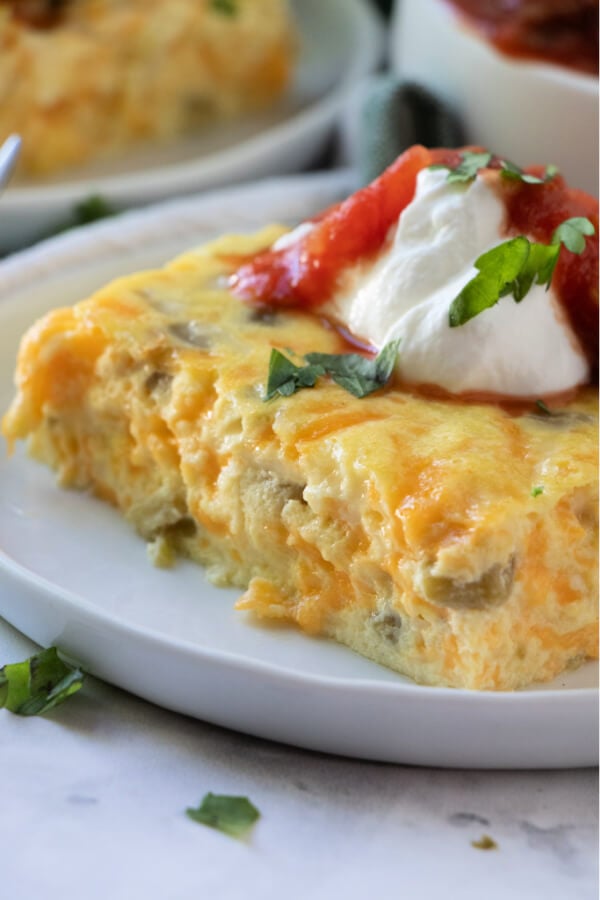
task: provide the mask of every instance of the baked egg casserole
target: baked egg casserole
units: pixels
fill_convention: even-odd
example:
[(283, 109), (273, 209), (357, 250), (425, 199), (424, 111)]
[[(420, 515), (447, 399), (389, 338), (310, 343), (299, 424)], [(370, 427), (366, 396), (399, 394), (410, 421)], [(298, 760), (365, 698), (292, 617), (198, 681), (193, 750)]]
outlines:
[[(259, 617), (293, 623), (310, 634), (327, 636), (423, 684), (486, 690), (510, 690), (544, 680), (597, 655), (597, 395), (593, 383), (596, 332), (589, 331), (597, 308), (597, 202), (567, 188), (557, 173), (506, 172), (505, 162), (480, 151), (429, 151), (416, 146), (374, 183), (294, 232), (273, 225), (254, 235), (227, 236), (184, 255), (163, 268), (119, 279), (73, 307), (55, 310), (33, 325), (21, 343), (16, 374), (17, 395), (1, 426), (9, 443), (26, 438), (31, 456), (55, 469), (60, 485), (86, 490), (116, 506), (148, 543), (151, 557), (160, 566), (183, 554), (204, 565), (211, 581), (243, 590), (237, 607)], [(453, 224), (472, 195), (492, 219), (498, 203), (502, 256), (529, 243), (527, 266), (511, 270), (511, 291), (474, 314), (468, 289), (459, 293), (470, 320), (450, 327), (448, 302), (435, 285), (379, 335), (367, 332), (344, 298), (367, 294), (366, 305), (375, 313), (369, 283), (393, 279), (395, 245), (415, 250), (395, 268), (404, 279), (401, 301), (424, 284), (429, 252), (446, 253), (425, 227), (429, 208), (438, 231), (448, 200)], [(549, 351), (565, 378), (544, 393), (527, 366), (535, 350), (527, 345), (492, 389), (501, 367), (477, 374), (479, 387), (461, 379), (483, 343), (487, 360), (512, 313), (542, 319), (547, 303), (561, 330)], [(425, 327), (434, 365), (429, 383), (421, 377), (422, 349), (415, 317)], [(580, 234), (568, 250), (565, 221)], [(515, 368), (521, 372), (521, 394), (509, 383)], [(440, 328), (457, 337), (458, 365), (453, 365), (454, 346)], [(526, 318), (503, 341), (526, 332)], [(487, 250), (470, 270), (486, 274), (483, 257)], [(436, 304), (444, 307), (443, 324), (436, 325)], [(467, 229), (474, 218), (469, 207), (464, 214)], [(471, 330), (477, 346), (463, 344)], [(394, 299), (385, 295), (386, 316)]]
[(0, 0), (0, 141), (14, 131), (24, 139), (19, 171), (26, 176), (42, 176), (122, 152), (138, 142), (164, 141), (187, 134), (215, 120), (258, 110), (275, 101), (288, 84), (295, 54), (295, 32), (287, 0)]

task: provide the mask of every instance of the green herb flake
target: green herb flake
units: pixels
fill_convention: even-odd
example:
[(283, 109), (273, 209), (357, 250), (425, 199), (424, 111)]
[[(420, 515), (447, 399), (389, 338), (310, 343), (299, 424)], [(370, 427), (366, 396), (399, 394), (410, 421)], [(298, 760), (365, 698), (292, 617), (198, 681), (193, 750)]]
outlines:
[(297, 366), (277, 349), (273, 348), (271, 352), (267, 385), (264, 400), (270, 400), (277, 394), (286, 397), (290, 396), (302, 388), (314, 387), (318, 377), (325, 373), (321, 366)]
[(310, 365), (322, 366), (325, 374), (330, 375), (333, 381), (357, 398), (362, 398), (384, 386), (389, 380), (393, 372), (398, 352), (399, 341), (395, 340), (386, 345), (375, 358), (367, 358), (358, 354), (343, 354), (339, 355), (316, 353), (307, 354), (306, 359)]
[(531, 496), (534, 498), (539, 496), (543, 494), (544, 492), (544, 487), (542, 486), (534, 486), (531, 491)]
[(326, 375), (331, 377), (334, 382), (357, 398), (362, 398), (385, 386), (393, 373), (398, 352), (399, 340), (387, 344), (375, 358), (368, 358), (355, 353), (343, 354), (310, 353), (305, 356), (306, 365), (298, 366), (276, 349), (271, 350), (267, 387), (264, 399), (269, 400), (278, 393), (283, 396), (290, 396), (300, 389), (314, 386), (318, 378)]
[(498, 849), (498, 845), (495, 840), (485, 833), (479, 840), (475, 841), (471, 841), (471, 846), (476, 849), (485, 850), (494, 850)]
[[(432, 170), (446, 169), (448, 172), (447, 183), (467, 183), (473, 181), (480, 170), (488, 167), (494, 155), (486, 151), (466, 151), (461, 154), (460, 162), (457, 166), (452, 167), (441, 164), (435, 164), (428, 167)], [(502, 159), (498, 160), (500, 167), (500, 173), (503, 178), (520, 181), (529, 184), (544, 184), (553, 179), (559, 170), (554, 164), (546, 166), (544, 177), (540, 177), (527, 173), (517, 165), (509, 160)]]
[(210, 4), (213, 11), (225, 16), (234, 17), (238, 12), (237, 0), (211, 0)]
[(53, 228), (45, 237), (63, 233), (77, 227), (83, 226), (108, 217), (116, 215), (118, 211), (106, 199), (99, 195), (91, 195), (75, 205), (73, 208), (68, 221), (66, 221)]
[(553, 179), (558, 172), (558, 168), (553, 165), (547, 165), (544, 174), (541, 178), (525, 172), (520, 167), (508, 160), (500, 160), (501, 170), (502, 177), (512, 180), (517, 180), (529, 184), (544, 184)]
[(55, 647), (51, 647), (36, 654), (23, 662), (5, 665), (0, 671), (0, 708), (4, 707), (14, 713), (26, 716), (43, 714), (63, 702), (81, 688), (84, 676), (80, 669), (70, 666), (59, 657)]
[(572, 253), (581, 254), (585, 248), (585, 237), (596, 233), (593, 224), (587, 218), (577, 217), (566, 220), (556, 228), (548, 245), (532, 242), (522, 235), (499, 244), (479, 257), (474, 264), (478, 273), (453, 300), (449, 312), (449, 326), (456, 327), (464, 324), (470, 319), (496, 304), (502, 296), (512, 295), (515, 302), (521, 302), (534, 284), (544, 284), (549, 288), (562, 245)]
[(446, 181), (449, 183), (467, 183), (474, 180), (479, 170), (487, 167), (492, 159), (492, 154), (488, 152), (478, 152), (466, 151), (461, 154), (461, 162), (454, 168), (442, 165), (434, 165), (429, 168), (434, 169), (444, 168), (448, 170), (448, 175)]
[(241, 838), (245, 836), (260, 817), (260, 813), (247, 797), (232, 796), (207, 793), (197, 809), (189, 808), (186, 811), (187, 816), (194, 821), (223, 832), (235, 838)]
[(552, 236), (552, 244), (562, 244), (571, 252), (578, 255), (584, 251), (585, 247), (585, 236), (591, 236), (595, 234), (595, 227), (589, 219), (582, 217), (573, 217), (562, 222), (555, 230)]
[(549, 416), (553, 416), (554, 414), (544, 401), (540, 399), (536, 399), (535, 403), (539, 410), (545, 415)]
[(515, 281), (524, 268), (529, 256), (530, 242), (524, 237), (516, 237), (493, 248), (477, 258), (474, 265), (479, 272), (462, 290), (452, 302), (449, 312), (449, 321), (450, 327), (460, 326), (494, 305), (511, 289)]
[(75, 225), (84, 225), (114, 215), (116, 210), (106, 199), (99, 195), (92, 195), (78, 203), (74, 209), (74, 213)]

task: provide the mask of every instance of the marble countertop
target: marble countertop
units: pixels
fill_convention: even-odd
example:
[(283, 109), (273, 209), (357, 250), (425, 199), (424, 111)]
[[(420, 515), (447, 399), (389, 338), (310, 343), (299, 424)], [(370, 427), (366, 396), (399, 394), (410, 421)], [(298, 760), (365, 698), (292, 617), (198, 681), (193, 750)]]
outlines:
[[(3, 775), (0, 823), (0, 868), (3, 897), (20, 900), (40, 895), (49, 900), (71, 896), (91, 900), (219, 898), (332, 900), (394, 895), (428, 900), (442, 896), (492, 900), (527, 898), (590, 900), (598, 895), (597, 775), (595, 770), (523, 771), (460, 771), (371, 763), (312, 753), (242, 735), (160, 709), (89, 677), (80, 693), (45, 717), (22, 718), (0, 710), (0, 764)], [(262, 815), (247, 841), (238, 841), (189, 820), (184, 813), (208, 792), (249, 796)], [(12, 662), (36, 652), (33, 644), (0, 619), (0, 663)], [(492, 837), (498, 848), (484, 851), (471, 845), (485, 835)]]

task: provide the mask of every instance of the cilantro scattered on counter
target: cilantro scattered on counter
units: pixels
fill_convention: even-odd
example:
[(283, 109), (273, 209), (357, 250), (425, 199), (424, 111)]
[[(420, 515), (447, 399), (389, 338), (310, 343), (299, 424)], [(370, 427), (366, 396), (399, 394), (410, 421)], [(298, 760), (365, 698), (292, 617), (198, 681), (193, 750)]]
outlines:
[(476, 849), (485, 850), (493, 850), (498, 849), (498, 845), (495, 840), (485, 833), (479, 840), (475, 841), (471, 841), (471, 846)]
[(313, 387), (319, 377), (329, 376), (339, 385), (357, 398), (362, 398), (384, 386), (389, 381), (394, 368), (398, 352), (399, 341), (395, 340), (386, 345), (375, 358), (368, 358), (355, 353), (341, 354), (309, 353), (304, 358), (307, 364), (298, 366), (276, 349), (271, 351), (266, 392), (264, 400), (270, 400), (277, 394), (287, 397), (304, 388)]
[(531, 242), (524, 236), (515, 237), (500, 244), (478, 257), (474, 264), (478, 273), (462, 290), (452, 302), (449, 312), (449, 327), (458, 327), (497, 303), (501, 297), (512, 295), (516, 302), (521, 302), (534, 284), (544, 284), (549, 288), (562, 245), (572, 253), (579, 254), (585, 249), (585, 237), (595, 233), (594, 226), (588, 218), (575, 217), (566, 220), (557, 227), (553, 233), (550, 244)]
[(68, 220), (56, 226), (48, 233), (41, 236), (41, 238), (56, 235), (70, 230), (117, 214), (118, 210), (111, 205), (106, 199), (99, 195), (91, 195), (78, 203), (73, 207)]
[(84, 676), (81, 670), (66, 663), (59, 657), (55, 646), (41, 651), (23, 662), (5, 665), (0, 671), (0, 708), (4, 707), (14, 713), (26, 716), (43, 714), (64, 701), (81, 688)]
[(535, 498), (539, 496), (544, 493), (544, 489), (543, 486), (534, 486), (531, 491), (531, 496)]
[(73, 225), (74, 227), (91, 223), (100, 219), (114, 215), (116, 211), (101, 195), (92, 195), (76, 205), (73, 212), (73, 216), (74, 220)]
[(211, 0), (211, 7), (214, 11), (224, 15), (232, 17), (236, 15), (238, 11), (237, 0)]
[[(434, 164), (428, 168), (435, 169), (448, 169), (448, 175), (446, 179), (447, 183), (468, 183), (475, 179), (479, 170), (488, 167), (492, 159), (492, 153), (485, 151), (464, 151), (461, 155), (458, 166), (452, 167), (441, 164)], [(514, 180), (519, 180), (528, 184), (543, 184), (552, 179), (558, 173), (558, 168), (553, 165), (548, 165), (542, 178), (527, 173), (514, 163), (508, 160), (500, 160), (500, 172), (503, 177)]]
[(260, 817), (260, 813), (247, 797), (230, 796), (207, 793), (198, 808), (188, 808), (186, 812), (187, 816), (194, 821), (223, 832), (233, 837), (238, 838), (244, 837)]

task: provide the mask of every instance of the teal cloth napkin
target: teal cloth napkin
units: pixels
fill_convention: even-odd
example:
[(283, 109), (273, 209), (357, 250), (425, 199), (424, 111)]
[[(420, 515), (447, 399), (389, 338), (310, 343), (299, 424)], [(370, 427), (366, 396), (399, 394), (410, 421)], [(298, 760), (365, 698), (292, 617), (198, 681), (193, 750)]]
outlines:
[(355, 164), (362, 184), (366, 184), (375, 178), (405, 150), (417, 142), (429, 147), (456, 147), (464, 144), (464, 130), (459, 117), (453, 110), (426, 89), (412, 82), (403, 82), (393, 75), (383, 75), (372, 79), (360, 99), (354, 113), (358, 117), (357, 126), (354, 130), (356, 146), (354, 150)]

